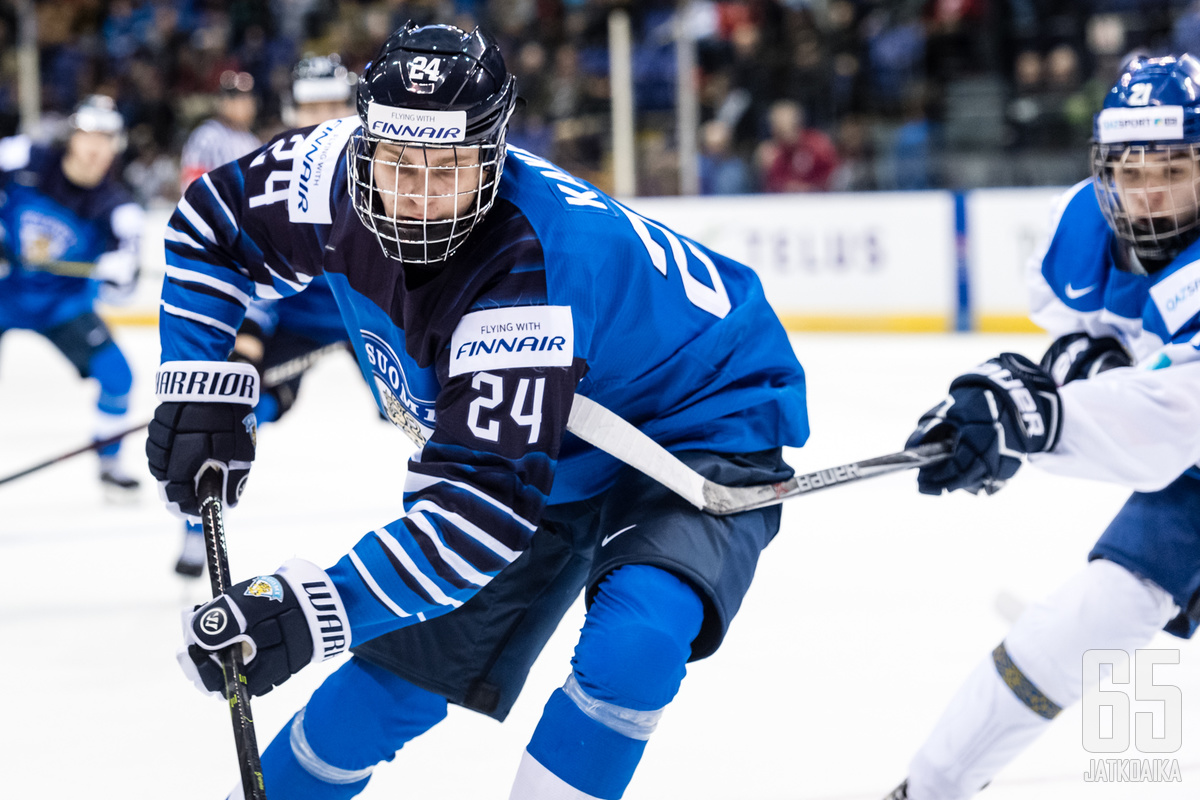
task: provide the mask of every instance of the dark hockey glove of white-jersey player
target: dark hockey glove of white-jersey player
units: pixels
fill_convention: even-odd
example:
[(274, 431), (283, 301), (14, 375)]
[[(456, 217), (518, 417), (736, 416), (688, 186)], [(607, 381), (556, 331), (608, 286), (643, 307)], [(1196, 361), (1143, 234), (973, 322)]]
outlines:
[[(1055, 388), (1114, 368), (1132, 365), (1132, 357), (1120, 342), (1111, 337), (1094, 337), (1081, 332), (1061, 336), (1047, 349), (1037, 369), (1024, 358), (1008, 353), (987, 363), (1012, 370), (1012, 378), (1005, 378), (1000, 371), (986, 365), (953, 381), (949, 398), (921, 417), (917, 430), (910, 436), (906, 446), (951, 439), (956, 445), (950, 460), (919, 470), (918, 483), (921, 493), (936, 494), (961, 488), (976, 494), (980, 489), (991, 495), (1016, 473), (1024, 455), (1052, 450), (1061, 416)], [(1037, 429), (1046, 427), (1046, 413), (1055, 430), (1040, 434)], [(986, 369), (991, 378), (978, 374)]]
[(1060, 412), (1058, 390), (1054, 380), (1041, 368), (1019, 354), (1005, 353), (954, 379), (948, 398), (924, 414), (905, 446), (945, 441), (952, 442), (953, 450), (948, 459), (920, 469), (917, 483), (921, 492), (935, 495), (958, 489), (992, 494), (1016, 473), (1026, 455), (1054, 449), (1060, 427)]

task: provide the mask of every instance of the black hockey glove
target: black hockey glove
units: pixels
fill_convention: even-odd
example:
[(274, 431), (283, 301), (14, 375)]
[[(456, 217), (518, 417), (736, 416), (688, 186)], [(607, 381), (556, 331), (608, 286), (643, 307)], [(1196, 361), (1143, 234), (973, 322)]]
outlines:
[(198, 477), (203, 468), (217, 468), (223, 475), (222, 502), (230, 508), (237, 505), (255, 455), (257, 423), (253, 411), (259, 397), (259, 376), (254, 366), (242, 363), (197, 361), (163, 363), (156, 376), (156, 389), (160, 404), (149, 427), (146, 449), (150, 471), (157, 480), (160, 495), (172, 513), (198, 521)]
[(1074, 380), (1090, 378), (1101, 372), (1118, 367), (1132, 366), (1134, 362), (1132, 356), (1118, 340), (1111, 337), (1095, 338), (1085, 333), (1079, 332), (1059, 337), (1048, 349), (1041, 359), (1040, 367), (1051, 376), (1060, 387)]
[(258, 577), (233, 585), (228, 592), (184, 614), (184, 645), (176, 656), (185, 673), (202, 692), (223, 695), (224, 679), (218, 652), (236, 643), (241, 643), (248, 690), (253, 695), (262, 695), (281, 684), (303, 667), (347, 652), (350, 644), (349, 624), (344, 605), (329, 576), (321, 569), (308, 561), (293, 559), (281, 566), (276, 574)]
[(1060, 427), (1060, 406), (1056, 383), (1046, 372), (1022, 355), (1004, 353), (951, 382), (949, 398), (920, 417), (919, 426), (909, 438), (905, 447), (939, 441), (951, 441), (954, 449), (949, 459), (919, 469), (918, 486), (922, 493), (938, 495), (945, 491), (964, 489), (974, 494), (982, 490), (989, 494), (996, 492), (1016, 473), (1025, 454), (1049, 451), (1056, 445)]

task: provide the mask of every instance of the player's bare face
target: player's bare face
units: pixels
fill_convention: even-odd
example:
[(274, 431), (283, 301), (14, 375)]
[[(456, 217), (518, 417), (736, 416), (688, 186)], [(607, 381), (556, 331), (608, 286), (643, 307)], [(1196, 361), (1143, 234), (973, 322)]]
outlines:
[(1162, 234), (1177, 230), (1196, 221), (1200, 204), (1200, 172), (1191, 148), (1167, 151), (1154, 151), (1139, 147), (1128, 147), (1113, 167), (1113, 179), (1131, 222), (1137, 230)]
[(118, 151), (116, 138), (112, 134), (96, 132), (76, 131), (69, 138), (62, 164), (64, 172), (71, 182), (83, 188), (90, 188), (99, 184), (107, 174), (115, 159)]
[(402, 223), (406, 221), (417, 222), (445, 221), (463, 217), (475, 202), (482, 173), (479, 149), (470, 147), (430, 148), (402, 144), (380, 143), (374, 155), (372, 169), (373, 182), (386, 216)]

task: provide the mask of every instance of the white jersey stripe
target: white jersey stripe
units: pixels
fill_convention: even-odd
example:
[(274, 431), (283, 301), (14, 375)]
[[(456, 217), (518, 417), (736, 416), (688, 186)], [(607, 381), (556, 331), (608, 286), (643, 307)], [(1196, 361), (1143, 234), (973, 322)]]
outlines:
[(167, 313), (179, 317), (202, 323), (218, 329), (232, 336), (236, 336), (237, 330), (223, 322), (202, 314), (177, 307), (160, 300), (160, 307)]
[(485, 531), (459, 514), (451, 512), (428, 500), (421, 500), (411, 506), (408, 510), (408, 514), (412, 514), (425, 511), (441, 517), (461, 530), (510, 563), (518, 557), (519, 552), (514, 551), (498, 541)]
[(193, 206), (185, 198), (180, 200), (177, 208), (187, 221), (206, 239), (211, 243), (216, 244), (215, 234), (212, 229), (199, 214)]
[[(419, 491), (439, 483), (443, 483), (466, 491), (478, 497), (508, 515), (524, 527), (531, 531), (535, 531), (538, 527), (518, 515), (511, 509), (477, 488), (461, 482), (417, 473), (410, 470), (405, 481), (404, 492), (409, 493)], [(412, 461), (419, 463), (419, 453), (413, 456)]]
[(182, 244), (197, 250), (203, 250), (204, 246), (197, 242), (185, 233), (174, 228), (168, 226), (165, 231), (164, 237), (165, 241)]
[(420, 531), (428, 536), (444, 560), (463, 578), (473, 584), (481, 587), (487, 584), (491, 578), (487, 575), (478, 571), (460, 555), (447, 547), (441, 539), (433, 525), (422, 511), (406, 515)]
[(412, 616), (393, 601), (387, 593), (383, 591), (364, 563), (353, 549), (347, 554), (360, 577), (378, 600), (397, 616), (402, 617)]
[(167, 276), (186, 282), (201, 284), (219, 290), (240, 302), (244, 306), (249, 305), (251, 297), (230, 283), (204, 273), (173, 266), (168, 264), (165, 269)]
[(435, 602), (441, 605), (448, 605), (456, 608), (462, 605), (461, 602), (444, 594), (438, 586), (420, 569), (401, 545), (386, 529), (381, 528), (374, 531), (388, 549), (427, 592)]
[(220, 196), (212, 182), (207, 171), (201, 178), (207, 188), (234, 229), (237, 230), (237, 223), (233, 215), (225, 202)]

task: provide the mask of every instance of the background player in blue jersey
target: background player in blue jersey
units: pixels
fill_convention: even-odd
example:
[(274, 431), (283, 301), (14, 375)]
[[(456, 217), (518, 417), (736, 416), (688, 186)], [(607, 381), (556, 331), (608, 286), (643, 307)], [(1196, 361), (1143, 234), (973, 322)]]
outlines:
[[(225, 361), (250, 296), (295, 293), (324, 272), (381, 410), (419, 445), (403, 488), (404, 516), (369, 533), (328, 570), (294, 559), (272, 574), (239, 584), (192, 615), (180, 664), (209, 692), (221, 683), (212, 652), (240, 640), (249, 648), (248, 688), (260, 695), (309, 663), (352, 651), (354, 656), (323, 684), (262, 755), (266, 786), (272, 797), (341, 798), (361, 792), (375, 766), (443, 718), (449, 701), (503, 720), (537, 655), (569, 605), (583, 592), (589, 609), (564, 687), (552, 693), (519, 767), (512, 792), (516, 798), (619, 798), (689, 663), (717, 650), (752, 578), (760, 552), (779, 530), (778, 506), (725, 517), (704, 515), (660, 485), (566, 432), (572, 408), (606, 405), (708, 477), (733, 485), (772, 482), (791, 475), (780, 450), (808, 438), (803, 372), (754, 272), (638, 214), (538, 156), (504, 145), (517, 88), (492, 38), (447, 26), (407, 26), (391, 35), (358, 84), (357, 117), (322, 124), (299, 140), (290, 132), (189, 189), (171, 222), (166, 251), (173, 278), (164, 285), (159, 405), (146, 447), (152, 470), (173, 509), (195, 516), (197, 470), (216, 465), (225, 477), (225, 501), (236, 503), (254, 455), (251, 367)], [(210, 634), (201, 620), (238, 620)]]
[[(233, 358), (253, 364), (260, 372), (304, 356), (326, 346), (347, 341), (347, 334), (334, 298), (323, 276), (316, 276), (303, 293), (275, 299), (255, 299), (250, 305), (236, 338)], [(329, 56), (307, 56), (299, 61), (293, 70), (290, 99), (284, 106), (287, 121), (298, 128), (309, 128), (327, 120), (354, 114), (353, 93), (356, 76), (342, 65), (339, 57), (334, 54)], [(301, 372), (285, 382), (264, 389), (254, 410), (259, 425), (275, 421), (293, 406), (303, 376)], [(203, 533), (200, 525), (190, 522), (185, 525), (184, 544), (175, 566), (175, 572), (188, 577), (198, 577), (203, 574), (205, 559)], [(252, 151), (258, 143), (235, 138), (225, 145), (246, 149), (230, 154), (222, 163)]]
[[(100, 388), (93, 436), (99, 442), (130, 428), (126, 415), (132, 381), (130, 366), (94, 307), (97, 298), (108, 303), (124, 303), (133, 293), (138, 273), (138, 248), (144, 213), (109, 171), (123, 146), (124, 124), (110, 97), (94, 95), (82, 102), (69, 118), (69, 134), (64, 145), (36, 145), (25, 135), (0, 140), (0, 238), (4, 255), (0, 267), (0, 336), (7, 329), (33, 329), (50, 340), (85, 378), (96, 378)], [(101, 481), (110, 496), (131, 496), (140, 485), (118, 462), (120, 440), (98, 448)]]
[(1119, 483), (1137, 489), (1091, 550), (1087, 566), (1053, 594), (1024, 611), (1002, 643), (977, 666), (912, 761), (908, 779), (889, 796), (894, 800), (955, 800), (973, 795), (1043, 731), (1061, 710), (1081, 698), (1086, 685), (1100, 677), (1083, 673), (1083, 652), (1092, 649), (1136, 650), (1161, 630), (1189, 639), (1200, 621), (1200, 472), (1193, 466), (1200, 457), (1200, 204), (1200, 60), (1187, 56), (1134, 59), (1108, 95), (1095, 123), (1092, 178), (1071, 189), (1062, 200), (1048, 249), (1030, 267), (1033, 319), (1057, 338), (1038, 365), (1008, 353), (953, 381), (949, 400), (924, 415), (909, 444), (950, 437), (956, 445), (952, 460), (920, 470), (920, 491), (934, 494), (953, 489), (993, 492), (1017, 471), (1023, 458), (1051, 472)]

